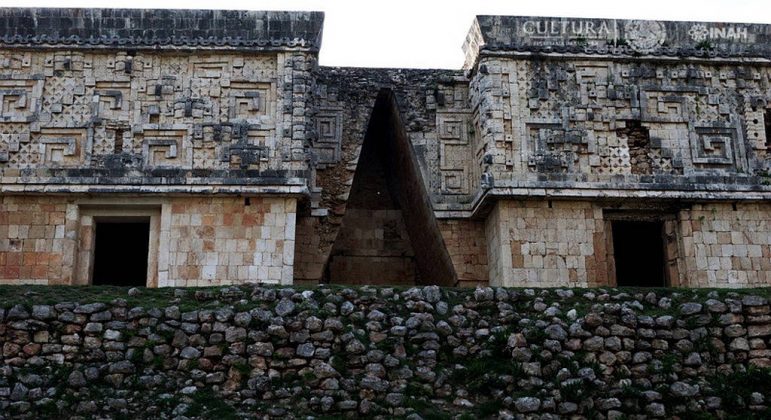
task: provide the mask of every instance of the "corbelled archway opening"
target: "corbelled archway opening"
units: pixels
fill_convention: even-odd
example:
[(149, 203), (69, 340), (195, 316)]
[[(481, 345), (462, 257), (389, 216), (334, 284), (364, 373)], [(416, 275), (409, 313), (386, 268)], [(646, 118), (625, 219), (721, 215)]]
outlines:
[(362, 147), (342, 223), (328, 262), (325, 277), (328, 282), (346, 284), (401, 285), (424, 284), (455, 285), (456, 276), (432, 210), (413, 149), (402, 124), (395, 99), (390, 90), (382, 90), (376, 99)]

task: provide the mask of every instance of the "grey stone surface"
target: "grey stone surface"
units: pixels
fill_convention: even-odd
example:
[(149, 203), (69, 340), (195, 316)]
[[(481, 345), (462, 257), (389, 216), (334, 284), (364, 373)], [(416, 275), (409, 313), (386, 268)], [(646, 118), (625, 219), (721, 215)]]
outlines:
[(39, 48), (49, 44), (65, 44), (72, 48), (117, 47), (128, 46), (132, 48), (172, 48), (221, 49), (225, 47), (248, 49), (254, 51), (273, 51), (287, 49), (302, 49), (318, 51), (321, 41), (321, 30), (323, 22), (323, 12), (273, 12), (218, 10), (153, 10), (148, 12), (140, 9), (50, 9), (2, 8), (0, 12), (0, 43), (10, 46), (34, 46)]
[[(478, 16), (465, 44), (468, 58), (465, 70), (372, 69), (317, 67), (323, 17), (321, 13), (192, 10), (64, 9), (4, 9), (0, 13), (0, 44), (8, 53), (3, 78), (25, 96), (3, 114), (0, 191), (112, 194), (122, 193), (194, 195), (200, 193), (288, 195), (310, 205), (297, 217), (299, 237), (319, 239), (316, 245), (297, 243), (297, 255), (284, 267), (282, 282), (297, 280), (319, 281), (340, 228), (373, 106), (381, 92), (388, 92), (421, 177), (410, 182), (425, 188), (418, 202), (428, 205), (422, 227), (443, 242), (436, 218), (482, 221), (496, 200), (559, 196), (573, 200), (620, 199), (625, 211), (652, 197), (661, 208), (680, 202), (766, 202), (771, 195), (767, 180), (769, 164), (765, 124), (767, 66), (754, 58), (768, 59), (769, 25), (569, 18)], [(447, 282), (510, 284), (485, 277), (499, 272), (481, 263), (459, 263), (459, 251), (429, 246), (434, 264), (422, 264), (424, 272), (438, 266)], [(593, 281), (582, 258), (561, 269), (558, 286), (564, 287), (570, 272), (579, 286)], [(762, 258), (761, 244), (732, 243), (724, 249), (740, 258)], [(440, 305), (434, 288), (417, 288), (408, 297)], [(508, 292), (489, 289), (475, 297), (506, 302), (511, 299)], [(203, 51), (212, 56), (204, 59), (188, 55), (186, 64), (173, 63), (180, 51)], [(534, 303), (552, 317), (571, 309)], [(196, 291), (197, 298), (206, 302), (225, 292)], [(517, 268), (541, 275), (540, 269), (558, 269), (555, 261), (541, 267)], [(477, 248), (471, 260), (487, 260), (486, 252)], [(665, 310), (672, 303), (663, 296), (658, 302)], [(461, 278), (469, 264), (474, 278)], [(569, 299), (571, 291), (560, 289), (560, 299)], [(546, 51), (552, 57), (545, 63), (537, 57)], [(128, 296), (137, 298), (142, 291), (133, 288)], [(605, 251), (586, 249), (584, 257)]]
[[(271, 411), (285, 413), (303, 406), (282, 406), (286, 388), (274, 386), (284, 371), (303, 372), (287, 380), (325, 395), (351, 394), (322, 403), (317, 399), (300, 399), (334, 415), (357, 409), (358, 414), (376, 412), (380, 406), (400, 411), (408, 406), (406, 398), (423, 398), (421, 392), (405, 395), (405, 381), (412, 392), (421, 388), (434, 392), (430, 402), (440, 410), (473, 412), (491, 397), (521, 414), (537, 413), (544, 416), (585, 414), (591, 408), (616, 419), (631, 406), (639, 416), (664, 417), (682, 412), (669, 398), (706, 400), (703, 409), (712, 414), (721, 404), (711, 388), (701, 388), (690, 372), (713, 369), (728, 357), (740, 366), (763, 365), (768, 358), (764, 338), (748, 339), (751, 326), (755, 334), (765, 334), (766, 318), (746, 322), (761, 305), (745, 305), (742, 312), (715, 318), (721, 326), (708, 329), (691, 320), (695, 314), (652, 317), (643, 313), (660, 310), (655, 296), (639, 307), (628, 293), (613, 295), (618, 304), (599, 305), (574, 320), (583, 333), (571, 326), (569, 335), (562, 326), (568, 315), (557, 312), (545, 322), (542, 309), (525, 300), (517, 309), (472, 290), (461, 291), (450, 316), (441, 319), (433, 306), (420, 306), (424, 312), (404, 312), (427, 297), (423, 292), (405, 300), (396, 296), (331, 290), (322, 299), (349, 303), (356, 311), (338, 319), (333, 312), (296, 310), (281, 317), (260, 315), (262, 309), (235, 311), (233, 305), (242, 305), (239, 292), (206, 313), (186, 312), (178, 316), (185, 321), (152, 322), (177, 317), (174, 306), (146, 311), (107, 305), (90, 316), (105, 312), (115, 314), (112, 318), (94, 322), (82, 315), (82, 335), (55, 318), (39, 322), (36, 340), (46, 338), (41, 349), (29, 345), (25, 329), (35, 315), (19, 310), (4, 326), (13, 339), (3, 344), (2, 358), (37, 366), (43, 363), (68, 363), (66, 357), (82, 349), (94, 359), (80, 362), (65, 376), (66, 388), (62, 392), (77, 392), (100, 378), (117, 390), (105, 401), (74, 401), (68, 408), (75, 413), (95, 414), (110, 408), (149, 413), (153, 406), (138, 405), (136, 398), (121, 394), (120, 387), (132, 382), (183, 395), (200, 392), (201, 384), (258, 393), (272, 402)], [(0, 371), (0, 402), (22, 403), (39, 400), (55, 376), (50, 373), (28, 373), (6, 364)], [(579, 386), (594, 390), (577, 402), (530, 396), (511, 398), (504, 393), (480, 393), (468, 385), (485, 381), (527, 384), (534, 393), (546, 386), (548, 377), (558, 380), (560, 390)], [(714, 347), (708, 358), (697, 351), (695, 341), (711, 335), (731, 344)], [(495, 352), (494, 364), (481, 371), (468, 369), (457, 360), (471, 361), (488, 357)], [(546, 289), (529, 298), (550, 307), (564, 296)], [(640, 392), (637, 398), (621, 390), (633, 383), (614, 376), (634, 373)], [(761, 405), (771, 397), (761, 390), (752, 390), (745, 400)], [(569, 360), (577, 370), (557, 369), (553, 357)], [(718, 307), (727, 300), (713, 295), (703, 308)], [(516, 363), (517, 379), (496, 370)], [(507, 333), (505, 344), (494, 338), (504, 331), (517, 331), (523, 327), (538, 329)], [(671, 370), (678, 375), (659, 376), (665, 357)], [(271, 290), (282, 299), (291, 298), (290, 289)], [(276, 299), (252, 302), (258, 307), (270, 307)], [(99, 340), (99, 330), (111, 331), (110, 340)], [(224, 395), (223, 400), (238, 407), (241, 401)], [(243, 327), (252, 316), (263, 321)], [(445, 357), (461, 357), (450, 364)], [(659, 393), (665, 384), (667, 397)], [(512, 311), (515, 317), (501, 316)]]
[[(471, 65), (477, 52), (474, 48), (482, 44), (489, 51), (545, 52), (625, 55), (632, 56), (648, 54), (662, 56), (727, 57), (771, 57), (771, 50), (768, 46), (771, 39), (771, 30), (768, 25), (752, 24), (729, 25), (729, 29), (711, 22), (690, 22), (564, 18), (506, 16), (477, 16), (476, 24), (468, 36), (464, 48), (468, 57), (466, 65)], [(700, 41), (711, 40), (710, 49), (705, 49)], [(724, 30), (716, 36), (713, 30), (717, 27)]]
[(529, 413), (537, 411), (541, 405), (541, 401), (537, 398), (533, 397), (520, 397), (515, 400), (515, 406), (518, 411), (522, 413)]
[(701, 312), (702, 308), (702, 305), (697, 303), (689, 302), (691, 303), (685, 303), (681, 305), (680, 306), (680, 310), (681, 314), (686, 315), (690, 315)]

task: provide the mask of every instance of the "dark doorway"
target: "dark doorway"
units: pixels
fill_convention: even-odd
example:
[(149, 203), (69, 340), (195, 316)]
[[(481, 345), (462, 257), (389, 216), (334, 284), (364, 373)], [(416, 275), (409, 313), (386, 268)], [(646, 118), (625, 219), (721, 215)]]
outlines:
[[(764, 122), (766, 141), (766, 147), (768, 151), (771, 151), (771, 108), (765, 109), (764, 114)], [(757, 133), (754, 135), (757, 136)]]
[(617, 286), (652, 287), (666, 287), (666, 280), (664, 262), (663, 224), (659, 221), (612, 221), (612, 228)]
[(138, 286), (146, 286), (150, 227), (149, 218), (115, 218), (102, 221), (97, 220), (95, 228), (95, 245), (94, 256), (93, 285)]

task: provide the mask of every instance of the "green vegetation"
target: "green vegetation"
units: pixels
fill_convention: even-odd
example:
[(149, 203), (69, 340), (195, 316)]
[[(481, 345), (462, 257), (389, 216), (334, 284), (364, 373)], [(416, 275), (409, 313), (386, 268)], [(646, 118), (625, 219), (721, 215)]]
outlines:
[(520, 363), (510, 360), (502, 359), (498, 357), (489, 356), (471, 359), (466, 362), (465, 369), (458, 369), (454, 370), (450, 378), (451, 383), (464, 387), (470, 391), (484, 395), (496, 389), (505, 389), (507, 385), (500, 378), (500, 376), (509, 375), (516, 379), (523, 377), (524, 373)]
[[(551, 320), (541, 308), (534, 310), (533, 303), (542, 301), (546, 307), (558, 304), (563, 320), (570, 309), (575, 309), (579, 317), (591, 312), (594, 305), (616, 304), (637, 300), (640, 313), (655, 316), (667, 314), (679, 315), (681, 303), (749, 294), (771, 297), (771, 289), (733, 289), (617, 288), (570, 289), (574, 294), (535, 290), (535, 296), (521, 288), (507, 288), (514, 297), (505, 303), (487, 300), (478, 301), (474, 289), (444, 288), (442, 300), (450, 307), (445, 315), (433, 314), (434, 323), (447, 319), (454, 331), (473, 326), (482, 318), (473, 342), (443, 343), (440, 333), (436, 367), (432, 367), (438, 378), (454, 390), (465, 389), (471, 406), (459, 408), (453, 401), (460, 394), (447, 395), (419, 375), (408, 381), (403, 392), (408, 414), (415, 412), (425, 419), (470, 418), (491, 418), (504, 408), (504, 398), (534, 396), (543, 399), (548, 394), (522, 380), (530, 377), (525, 371), (534, 367), (514, 361), (507, 341), (512, 333), (523, 333), (528, 346), (542, 346), (548, 335), (536, 320)], [(7, 308), (20, 303), (30, 308), (34, 304), (113, 302), (117, 298), (125, 300), (128, 307), (161, 308), (176, 305), (182, 311), (232, 305), (238, 312), (254, 308), (272, 309), (277, 300), (267, 302), (252, 297), (253, 285), (235, 287), (143, 289), (129, 297), (128, 288), (113, 287), (19, 286), (0, 286), (0, 305)], [(540, 362), (548, 392), (559, 391), (563, 400), (574, 402), (600, 397), (605, 391), (579, 372), (581, 368), (591, 368), (599, 378), (603, 375), (600, 364), (584, 350), (551, 355), (534, 350), (530, 362)], [(170, 412), (183, 403), (188, 405), (184, 416), (207, 418), (236, 418), (239, 414), (232, 403), (212, 389), (203, 389), (191, 395), (162, 394), (170, 387), (125, 378), (121, 386), (137, 395), (147, 395), (147, 413)], [(704, 377), (696, 383), (703, 389), (702, 396), (721, 396), (726, 411), (747, 414), (752, 393), (771, 383), (771, 370), (750, 369), (746, 372)], [(344, 332), (351, 334), (368, 348), (390, 353), (401, 344), (409, 357), (400, 360), (400, 366), (410, 367), (414, 373), (421, 365), (415, 356), (424, 350), (423, 338), (408, 334), (404, 336), (371, 336), (366, 332), (367, 312), (362, 304), (353, 314), (341, 318)], [(174, 337), (172, 330), (158, 327), (152, 340), (131, 328), (122, 331), (124, 341), (135, 336), (137, 345), (126, 352), (126, 358), (135, 364), (137, 372), (178, 369), (174, 358), (147, 352), (163, 342), (170, 343)], [(99, 393), (115, 386), (103, 378), (74, 392), (65, 386), (72, 367), (61, 367), (57, 371), (30, 366), (22, 369), (52, 377), (57, 386), (56, 400), (67, 404), (67, 410), (72, 410), (80, 400), (105, 400)], [(282, 402), (302, 410), (301, 403), (316, 395), (312, 389), (321, 381), (311, 372), (290, 370), (271, 380), (270, 389), (280, 391)], [(370, 306), (390, 315), (397, 314), (405, 320), (424, 309), (409, 309), (414, 302), (382, 298), (377, 287), (351, 288), (371, 302)], [(650, 374), (671, 379), (682, 373), (683, 354), (673, 351), (659, 356), (649, 364)], [(336, 348), (328, 363), (344, 378), (362, 378), (365, 363)], [(637, 412), (645, 386), (628, 382), (613, 395), (633, 404), (619, 409), (631, 414)], [(710, 361), (717, 352), (714, 343), (707, 337), (693, 340), (694, 350)], [(684, 318), (687, 329), (716, 326), (718, 315), (706, 316), (702, 315)], [(661, 393), (667, 408), (688, 405), (688, 399), (673, 396), (667, 384), (654, 388)], [(321, 294), (322, 288), (337, 291), (350, 287), (321, 285), (313, 288), (293, 288), (298, 291), (312, 290), (321, 307), (328, 299)], [(251, 373), (251, 367), (242, 360), (231, 363), (231, 374), (238, 373), (243, 383)], [(306, 310), (319, 317), (323, 311), (297, 301), (297, 312)], [(612, 372), (615, 380), (635, 377), (636, 373), (619, 369)], [(572, 380), (557, 381), (555, 372), (566, 367)], [(47, 403), (36, 412), (53, 413), (59, 410), (55, 404)], [(611, 299), (586, 299), (586, 293), (612, 295)], [(198, 360), (184, 362), (185, 371), (198, 368)], [(657, 305), (662, 297), (670, 298), (671, 306), (662, 308)], [(513, 307), (517, 316), (501, 314), (503, 307)], [(379, 407), (369, 414), (388, 414), (387, 408)], [(582, 407), (581, 413), (589, 417), (598, 413)], [(757, 418), (771, 417), (771, 412), (758, 411)], [(226, 355), (229, 351), (226, 342), (217, 344)], [(453, 306), (462, 303), (465, 309), (453, 311)], [(657, 295), (655, 300), (645, 298), (651, 291)], [(407, 288), (392, 288), (397, 293)], [(277, 289), (283, 286), (262, 286)], [(255, 319), (252, 325), (262, 324)]]
[(709, 40), (703, 40), (696, 44), (696, 48), (698, 49), (709, 50), (713, 49), (714, 47)]
[(446, 420), (454, 418), (451, 414), (444, 411), (431, 402), (426, 400), (427, 399), (408, 397), (405, 401), (405, 405), (413, 410), (426, 420)]
[[(29, 307), (35, 304), (46, 304), (51, 305), (64, 302), (91, 303), (109, 303), (118, 298), (125, 300), (128, 307), (162, 308), (174, 305), (178, 306), (182, 312), (204, 309), (211, 309), (233, 304), (240, 312), (259, 307), (267, 308), (264, 303), (258, 300), (252, 300), (249, 294), (253, 286), (228, 286), (184, 288), (138, 288), (139, 293), (134, 296), (129, 296), (127, 287), (109, 286), (54, 286), (32, 285), (0, 285), (0, 307), (7, 309), (19, 303)], [(639, 288), (629, 287), (617, 288), (604, 287), (600, 288), (560, 288), (564, 290), (572, 290), (575, 295), (571, 298), (560, 299), (552, 293), (545, 303), (559, 302), (563, 313), (575, 308), (579, 317), (590, 311), (593, 302), (582, 297), (586, 293), (626, 293), (632, 296), (654, 292), (658, 298), (666, 296), (672, 298), (672, 308), (665, 310), (643, 301), (645, 309), (642, 313), (650, 315), (677, 313), (677, 304), (691, 300), (705, 300), (709, 294), (715, 292), (720, 299), (730, 292), (740, 295), (758, 295), (771, 299), (771, 288), (718, 289), (708, 288), (691, 289), (687, 288)], [(457, 304), (473, 299), (474, 288), (443, 288), (444, 298), (450, 308)], [(321, 287), (336, 291), (350, 287), (326, 284), (319, 286), (297, 286), (291, 287), (298, 291), (311, 290), (318, 300), (318, 291)], [(220, 295), (220, 290), (235, 288), (244, 292), (241, 298)], [(493, 312), (497, 310), (494, 305), (480, 303), (479, 309), (480, 313)], [(405, 290), (409, 287), (390, 287), (396, 294)], [(271, 285), (261, 285), (265, 288), (281, 289), (287, 286)], [(529, 312), (520, 302), (516, 306), (519, 311)], [(175, 298), (175, 290), (184, 290), (184, 295)], [(521, 292), (525, 288), (507, 288), (507, 290)], [(376, 291), (381, 287), (369, 287)], [(556, 290), (552, 288), (544, 290)]]
[[(717, 374), (708, 378), (708, 382), (714, 391), (714, 395), (721, 397), (723, 402), (723, 406), (728, 413), (735, 413), (746, 412), (745, 407), (749, 404), (751, 394), (766, 389), (771, 383), (771, 369), (764, 369), (751, 367), (744, 372), (736, 372), (726, 375)], [(757, 418), (771, 418), (771, 407), (759, 413)]]
[(233, 407), (225, 402), (222, 398), (212, 391), (208, 389), (203, 389), (191, 395), (192, 401), (189, 408), (185, 414), (187, 416), (223, 420), (240, 418)]

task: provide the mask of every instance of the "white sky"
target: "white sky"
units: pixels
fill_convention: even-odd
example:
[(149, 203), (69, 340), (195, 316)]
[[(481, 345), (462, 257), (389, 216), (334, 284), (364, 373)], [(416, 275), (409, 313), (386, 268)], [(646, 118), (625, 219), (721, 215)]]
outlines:
[(463, 61), (461, 46), (475, 14), (571, 17), (626, 18), (664, 20), (687, 20), (729, 22), (771, 23), (771, 2), (767, 0), (469, 0), (465, 1), (447, 0), (326, 0), (221, 0), (217, 2), (197, 0), (53, 0), (0, 0), (0, 6), (13, 7), (79, 7), (241, 9), (262, 10), (318, 10), (326, 13), (320, 63), (327, 66), (439, 68), (460, 69)]

